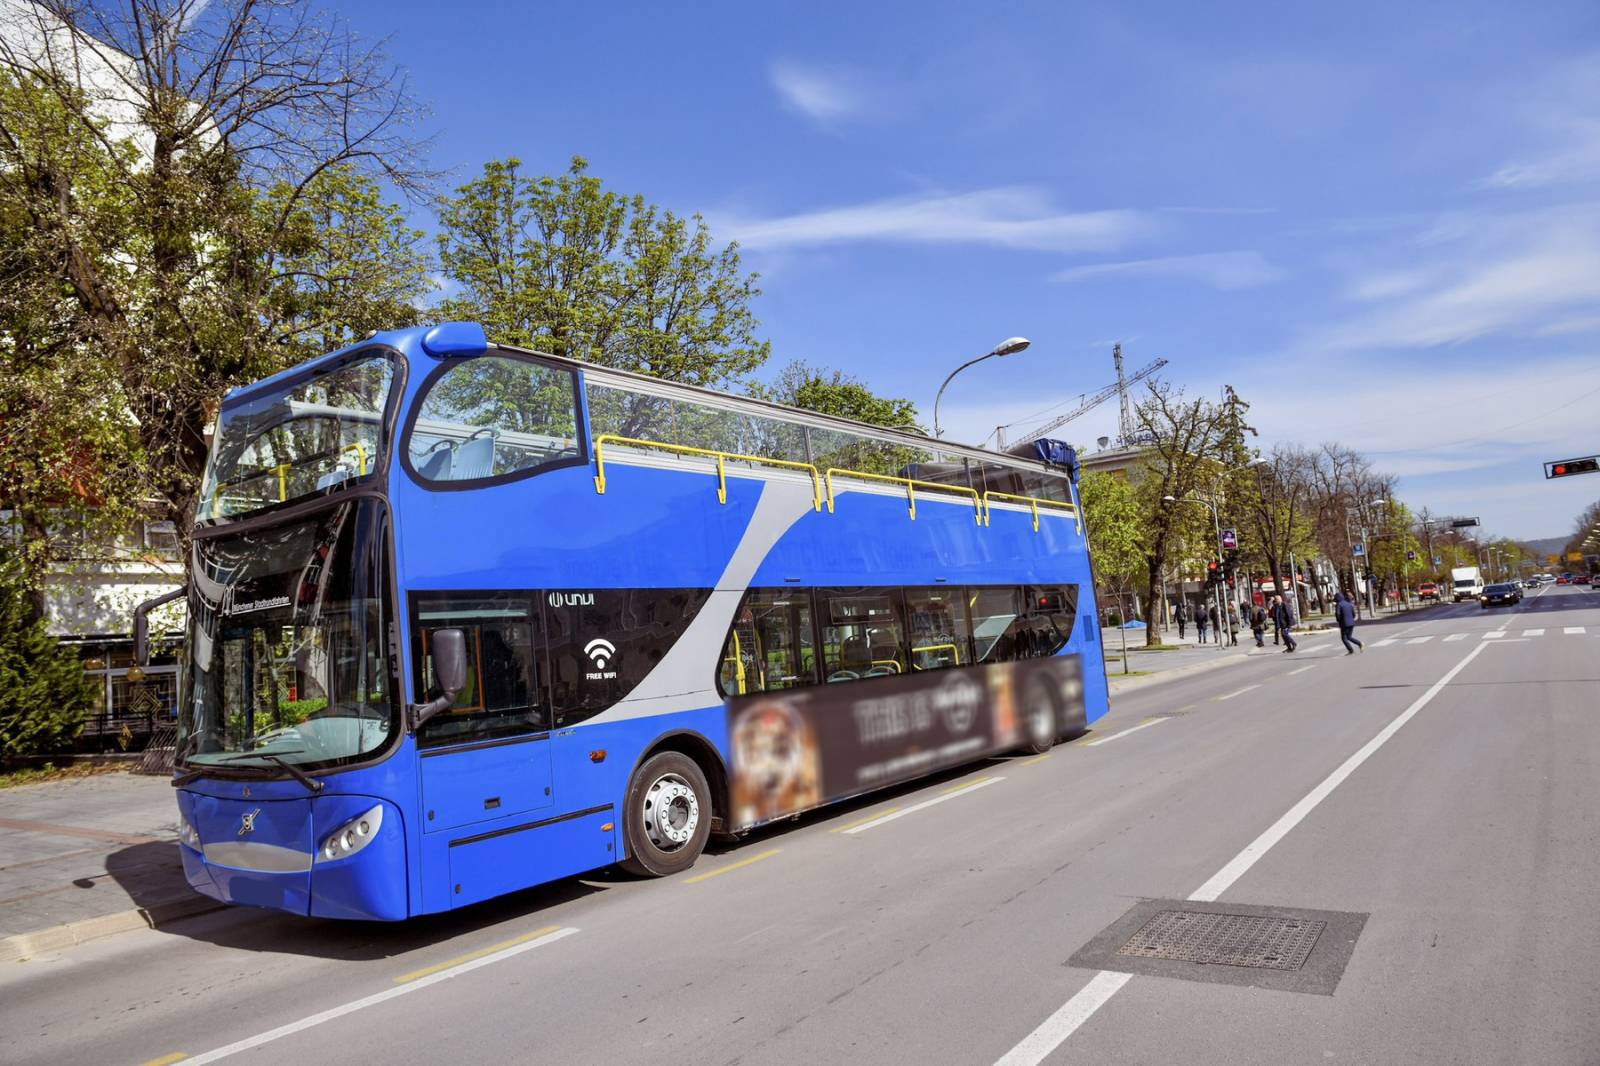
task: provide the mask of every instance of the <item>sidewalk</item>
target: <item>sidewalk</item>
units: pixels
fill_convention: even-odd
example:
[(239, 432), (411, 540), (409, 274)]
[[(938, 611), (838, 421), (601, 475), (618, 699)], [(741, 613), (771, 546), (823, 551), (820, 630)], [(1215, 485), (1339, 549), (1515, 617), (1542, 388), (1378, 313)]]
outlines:
[(184, 879), (176, 838), (177, 810), (169, 778), (112, 773), (85, 778), (20, 786), (0, 791), (0, 964), (126, 929), (148, 927), (218, 906), (192, 891)]
[[(1240, 663), (1252, 657), (1271, 654), (1282, 654), (1282, 647), (1273, 643), (1270, 628), (1265, 635), (1265, 647), (1257, 649), (1249, 629), (1240, 630), (1238, 646), (1197, 643), (1193, 626), (1189, 626), (1184, 640), (1177, 637), (1176, 627), (1163, 631), (1163, 644), (1173, 646), (1170, 651), (1145, 648), (1146, 630), (1128, 630), (1127, 665), (1130, 673), (1124, 675), (1122, 660), (1122, 631), (1115, 628), (1103, 628), (1101, 633), (1106, 659), (1106, 671), (1111, 697), (1148, 686)], [(1294, 632), (1297, 642), (1317, 636), (1332, 627), (1314, 615), (1308, 624), (1295, 626)]]

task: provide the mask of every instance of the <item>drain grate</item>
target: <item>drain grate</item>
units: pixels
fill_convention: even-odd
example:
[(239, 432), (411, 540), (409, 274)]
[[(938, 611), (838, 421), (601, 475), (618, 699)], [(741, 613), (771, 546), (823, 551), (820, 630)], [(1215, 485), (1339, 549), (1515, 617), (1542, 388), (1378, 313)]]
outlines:
[(1328, 923), (1319, 920), (1184, 910), (1166, 910), (1156, 913), (1115, 953), (1125, 956), (1280, 970), (1301, 969)]

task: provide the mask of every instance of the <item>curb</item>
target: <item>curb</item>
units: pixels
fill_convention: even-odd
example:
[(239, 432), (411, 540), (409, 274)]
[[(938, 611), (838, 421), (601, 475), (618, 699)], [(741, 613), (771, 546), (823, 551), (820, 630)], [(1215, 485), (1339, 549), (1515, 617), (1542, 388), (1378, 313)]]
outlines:
[(41, 953), (62, 950), (91, 940), (138, 929), (160, 928), (184, 918), (222, 909), (227, 905), (209, 898), (196, 895), (191, 898), (181, 899), (68, 923), (37, 932), (14, 935), (0, 940), (0, 963), (23, 962)]

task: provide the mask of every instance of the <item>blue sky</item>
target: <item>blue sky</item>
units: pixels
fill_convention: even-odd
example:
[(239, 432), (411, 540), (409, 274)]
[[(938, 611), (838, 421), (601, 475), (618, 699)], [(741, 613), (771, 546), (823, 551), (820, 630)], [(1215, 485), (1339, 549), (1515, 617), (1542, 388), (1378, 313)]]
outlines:
[[(927, 418), (944, 373), (1013, 333), (1032, 338), (1028, 353), (978, 366), (951, 385), (941, 412), (949, 437), (970, 440), (1111, 382), (1110, 343), (1121, 340), (1131, 368), (1165, 356), (1167, 379), (1213, 397), (1229, 382), (1249, 401), (1263, 440), (1343, 441), (1401, 477), (1401, 497), (1439, 512), (1482, 515), (1488, 533), (1528, 538), (1561, 535), (1600, 490), (1600, 476), (1545, 483), (1541, 461), (1600, 452), (1600, 6), (1593, 3), (1344, 5), (1040, 4), (453, 4), (388, 0), (337, 5), (363, 34), (386, 36), (432, 112), (436, 163), (465, 181), (485, 159), (516, 154), (533, 170), (554, 173), (579, 153), (610, 186), (707, 219), (718, 239), (739, 239), (766, 292), (755, 306), (779, 365), (794, 357), (851, 370), (881, 392), (915, 398)], [(1111, 402), (1060, 433), (1082, 444), (1115, 429)]]

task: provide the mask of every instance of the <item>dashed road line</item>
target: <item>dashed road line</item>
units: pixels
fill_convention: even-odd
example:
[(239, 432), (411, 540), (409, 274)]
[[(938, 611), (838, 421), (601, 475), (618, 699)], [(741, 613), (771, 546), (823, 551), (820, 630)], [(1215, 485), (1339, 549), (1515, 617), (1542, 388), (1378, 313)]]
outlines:
[(1309, 665), (1303, 666), (1288, 672), (1288, 676), (1293, 676), (1316, 668), (1316, 664), (1311, 664)]
[(1228, 694), (1212, 698), (1218, 702), (1228, 700), (1244, 694), (1248, 692), (1261, 687), (1260, 684), (1252, 684)]
[(488, 966), (580, 932), (576, 927), (558, 927), (548, 932), (542, 932), (490, 954), (475, 958), (365, 997), (360, 998), (188, 1059), (176, 1060), (167, 1057), (166, 1062), (181, 1061), (198, 1066), (217, 1061), (253, 1049), (324, 1023), (420, 990), (483, 967)]
[(1525, 637), (1534, 637), (1543, 636), (1545, 633), (1545, 629), (1541, 628), (1533, 628), (1524, 630), (1522, 635)]
[(1583, 635), (1586, 631), (1586, 627), (1582, 626), (1568, 626), (1563, 628), (1563, 633), (1567, 635)]
[(1501, 630), (1485, 632), (1483, 635), (1482, 639), (1487, 640), (1500, 638), (1504, 638), (1507, 634), (1507, 630)]
[(1453, 633), (1443, 637), (1443, 642), (1455, 642), (1463, 640), (1469, 635), (1465, 633)]
[(1153, 718), (1131, 727), (1106, 737), (1087, 742), (1084, 747), (1098, 746), (1108, 743), (1138, 731), (1171, 719), (1167, 718)]
[(928, 800), (886, 813), (860, 824), (842, 830), (847, 835), (854, 835), (922, 810), (972, 792), (1005, 779), (1001, 775), (976, 780), (956, 787)]
[(1376, 642), (1372, 645), (1374, 648), (1381, 647), (1385, 647), (1397, 643), (1398, 638), (1387, 638)]
[(743, 868), (772, 857), (780, 853), (782, 849), (771, 849), (751, 857), (727, 864), (701, 874), (686, 879), (685, 884), (695, 884)]
[(1415, 645), (1427, 643), (1433, 639), (1432, 635), (1425, 635), (1410, 639), (1406, 642), (1411, 645)]

